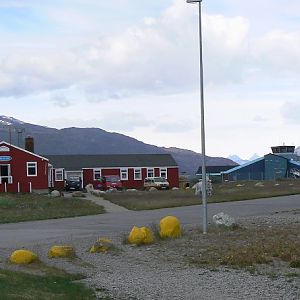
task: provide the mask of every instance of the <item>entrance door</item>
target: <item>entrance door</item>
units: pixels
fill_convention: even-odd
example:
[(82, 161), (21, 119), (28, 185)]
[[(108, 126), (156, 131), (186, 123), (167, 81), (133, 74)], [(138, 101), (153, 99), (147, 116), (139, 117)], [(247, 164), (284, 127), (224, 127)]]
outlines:
[(0, 183), (9, 183), (11, 182), (10, 177), (10, 165), (0, 165)]

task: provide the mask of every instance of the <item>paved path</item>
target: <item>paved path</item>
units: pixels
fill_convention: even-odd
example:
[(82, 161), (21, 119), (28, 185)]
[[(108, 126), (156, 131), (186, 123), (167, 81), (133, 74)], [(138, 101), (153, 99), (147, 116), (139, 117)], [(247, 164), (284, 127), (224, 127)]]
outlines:
[[(55, 241), (72, 240), (76, 238), (89, 237), (96, 235), (119, 236), (123, 233), (128, 231), (133, 225), (141, 226), (159, 222), (160, 218), (167, 215), (175, 215), (180, 219), (182, 224), (202, 224), (202, 206), (194, 206), (163, 209), (148, 211), (141, 211), (137, 212), (131, 211), (114, 212), (100, 215), (39, 221), (33, 221), (10, 224), (4, 224), (0, 225), (0, 238), (1, 244), (0, 249), (5, 248), (20, 247), (35, 244), (49, 243)], [(262, 215), (275, 213), (281, 211), (287, 211), (295, 209), (300, 209), (300, 195), (288, 196), (272, 198), (241, 201), (236, 202), (216, 203), (208, 205), (208, 217), (210, 221), (213, 215), (222, 211), (234, 217), (238, 217)]]
[[(85, 193), (85, 198), (83, 198), (91, 201), (95, 203), (104, 207), (106, 212), (111, 213), (120, 212), (124, 212), (129, 210), (125, 208), (115, 204), (100, 197), (95, 196), (89, 193)], [(72, 193), (65, 193), (65, 196), (68, 197), (72, 197)]]
[[(12, 224), (0, 224), (0, 239), (1, 243), (0, 248), (20, 247), (45, 242), (69, 240), (78, 237), (89, 237), (95, 235), (101, 235), (116, 236), (128, 231), (133, 225), (140, 226), (154, 223), (158, 223), (161, 218), (167, 215), (173, 215), (178, 217), (182, 224), (202, 224), (202, 205), (161, 209), (146, 211), (130, 211), (114, 212), (100, 215), (48, 220), (23, 222)], [(280, 197), (221, 203), (208, 204), (208, 221), (215, 214), (222, 211), (236, 218), (238, 217), (262, 215), (270, 214), (282, 211), (287, 211), (296, 209), (300, 209), (300, 195)]]

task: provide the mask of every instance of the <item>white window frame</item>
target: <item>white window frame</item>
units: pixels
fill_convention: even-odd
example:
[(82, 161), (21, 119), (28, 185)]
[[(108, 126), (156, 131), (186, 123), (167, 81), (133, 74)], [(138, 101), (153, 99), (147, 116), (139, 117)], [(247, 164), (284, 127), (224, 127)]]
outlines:
[[(123, 180), (128, 180), (128, 168), (121, 168), (120, 171), (120, 179)], [(122, 176), (125, 175), (124, 177)]]
[[(164, 167), (160, 168), (160, 177), (163, 177), (167, 179), (168, 177), (168, 168)], [(165, 176), (162, 175), (162, 173), (165, 173)]]
[[(26, 163), (27, 169), (27, 176), (30, 177), (36, 177), (38, 175), (37, 162), (28, 162)], [(33, 174), (29, 174), (29, 168), (33, 168), (35, 169), (35, 173)]]
[[(60, 169), (55, 169), (55, 181), (64, 181), (64, 169), (62, 168), (58, 168)], [(61, 178), (63, 179), (58, 179), (58, 173), (59, 175), (61, 171)]]
[[(147, 168), (147, 177), (155, 177), (155, 172), (154, 168)], [(149, 176), (150, 172), (152, 173), (152, 176)]]
[[(94, 168), (93, 171), (93, 180), (99, 180), (101, 178), (102, 174), (102, 169), (100, 168)], [(99, 178), (96, 178), (96, 173), (99, 172), (99, 176), (100, 174)]]
[[(142, 180), (142, 169), (140, 168), (134, 168), (134, 180)], [(139, 174), (139, 176), (136, 175)]]

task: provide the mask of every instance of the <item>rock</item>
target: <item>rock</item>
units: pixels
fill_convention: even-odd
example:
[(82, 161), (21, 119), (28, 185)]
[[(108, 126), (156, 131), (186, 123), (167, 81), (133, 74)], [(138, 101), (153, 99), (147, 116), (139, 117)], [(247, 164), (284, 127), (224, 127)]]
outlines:
[(233, 225), (236, 224), (235, 219), (231, 217), (223, 212), (221, 212), (213, 216), (213, 223), (217, 225), (223, 225), (228, 227)]
[(152, 232), (149, 228), (145, 227), (142, 227), (140, 228), (136, 226), (134, 226), (131, 231), (128, 237), (128, 242), (131, 244), (139, 245), (146, 244), (150, 244), (154, 242), (154, 237)]
[(166, 216), (160, 220), (160, 225), (159, 223), (160, 228), (160, 232), (159, 233), (162, 238), (168, 237), (172, 238), (176, 238), (181, 236), (181, 228), (179, 219), (173, 216)]
[(149, 192), (157, 192), (158, 190), (158, 189), (154, 187), (150, 187), (149, 190)]
[(257, 182), (255, 185), (255, 187), (264, 187), (264, 186), (263, 182)]
[(90, 249), (90, 253), (97, 253), (106, 252), (113, 248), (113, 243), (110, 239), (103, 237), (101, 238), (99, 238)]
[(106, 193), (116, 193), (117, 191), (117, 189), (115, 188), (111, 188), (107, 190)]
[(38, 255), (28, 250), (22, 249), (19, 250), (15, 250), (11, 255), (10, 258), (10, 262), (11, 262), (15, 264), (29, 264), (37, 260), (38, 260)]
[(84, 197), (84, 196), (83, 192), (79, 191), (75, 191), (72, 193), (72, 197)]
[(174, 187), (173, 186), (172, 191), (176, 191), (180, 189), (178, 187)]
[(94, 192), (94, 188), (92, 184), (87, 184), (85, 188), (88, 193), (92, 193), (93, 190)]
[(48, 256), (51, 258), (70, 258), (75, 256), (75, 251), (73, 247), (68, 245), (58, 245), (60, 246), (54, 245), (56, 246), (52, 246), (48, 252)]
[(61, 192), (60, 192), (57, 190), (53, 190), (50, 194), (51, 197), (60, 197), (61, 196)]
[(107, 193), (104, 191), (97, 190), (93, 190), (92, 189), (91, 194), (97, 197), (101, 197), (105, 195)]

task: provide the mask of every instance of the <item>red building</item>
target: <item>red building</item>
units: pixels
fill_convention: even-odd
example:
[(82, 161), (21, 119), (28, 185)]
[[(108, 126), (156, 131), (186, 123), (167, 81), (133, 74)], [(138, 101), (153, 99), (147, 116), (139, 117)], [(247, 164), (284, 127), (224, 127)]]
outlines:
[(5, 142), (0, 142), (0, 192), (28, 192), (44, 190), (48, 191), (48, 159), (28, 151)]
[(117, 155), (46, 155), (46, 157), (41, 156), (34, 153), (34, 146), (32, 137), (27, 137), (25, 149), (23, 149), (5, 142), (0, 142), (0, 192), (19, 192), (48, 191), (49, 188), (63, 190), (65, 185), (65, 180), (73, 176), (80, 177), (82, 181), (82, 188), (90, 183), (96, 186), (101, 176), (114, 175), (120, 176), (123, 187), (140, 189), (143, 188), (143, 182), (146, 177), (166, 177), (170, 184), (170, 188), (179, 186), (179, 170), (177, 164), (171, 155), (167, 154), (139, 154)]
[(116, 175), (120, 176), (123, 187), (139, 189), (143, 187), (143, 182), (146, 177), (166, 177), (170, 184), (170, 188), (179, 186), (179, 170), (177, 164), (171, 155), (167, 154), (127, 154), (121, 155), (118, 154), (114, 155), (47, 155), (53, 169), (50, 181), (52, 185), (55, 189), (64, 189), (64, 179), (67, 179), (72, 176), (76, 176), (81, 178), (83, 187), (89, 184), (97, 185), (97, 181), (101, 176)]

